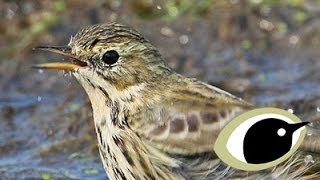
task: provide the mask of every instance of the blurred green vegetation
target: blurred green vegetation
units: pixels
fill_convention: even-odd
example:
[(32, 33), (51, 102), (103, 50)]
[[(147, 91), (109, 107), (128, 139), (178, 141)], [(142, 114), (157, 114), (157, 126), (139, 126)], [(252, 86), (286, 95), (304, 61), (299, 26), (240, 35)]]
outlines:
[(307, 6), (317, 5), (320, 6), (320, 0), (313, 0), (312, 3), (307, 0), (231, 0), (227, 1), (223, 0), (174, 0), (160, 1), (159, 4), (154, 1), (150, 0), (138, 0), (133, 2), (132, 1), (132, 6), (140, 17), (148, 19), (153, 18), (162, 18), (170, 21), (175, 19), (180, 16), (205, 16), (217, 10), (225, 9), (226, 11), (230, 10), (230, 6), (236, 6), (240, 4), (252, 10), (256, 10), (261, 11), (268, 9), (273, 8), (283, 7), (292, 8), (294, 12), (290, 13), (292, 16), (291, 18), (295, 19), (298, 21), (302, 21), (307, 19), (307, 17), (313, 14), (308, 10)]
[(270, 47), (273, 41), (278, 41), (281, 39), (289, 39), (289, 45), (298, 46), (298, 42), (307, 42), (301, 46), (309, 46), (311, 41), (313, 46), (320, 45), (320, 41), (316, 38), (319, 31), (317, 25), (317, 18), (320, 12), (320, 0), (226, 0), (203, 0), (199, 1), (195, 0), (173, 0), (163, 1), (140, 0), (130, 3), (133, 10), (138, 17), (145, 20), (161, 20), (173, 24), (178, 20), (182, 18), (189, 18), (193, 19), (197, 18), (206, 19), (209, 23), (213, 23), (215, 28), (213, 31), (217, 31), (218, 37), (224, 41), (233, 43), (237, 41), (241, 42), (244, 49), (249, 49), (253, 47), (258, 48), (266, 48)]
[[(208, 22), (213, 22), (221, 40), (235, 39), (229, 37), (237, 36), (243, 32), (247, 31), (249, 35), (245, 38), (238, 38), (246, 49), (252, 47), (252, 41), (263, 38), (267, 42), (269, 38), (285, 36), (291, 32), (296, 32), (308, 25), (308, 23), (316, 19), (320, 11), (320, 0), (218, 0), (162, 0), (158, 1), (150, 0), (125, 1), (121, 0), (97, 1), (90, 2), (82, 1), (73, 1), (53, 0), (51, 1), (10, 1), (0, 2), (2, 12), (6, 18), (0, 20), (0, 23), (4, 26), (0, 29), (1, 35), (0, 40), (7, 43), (0, 43), (0, 56), (15, 55), (31, 46), (38, 39), (41, 34), (44, 34), (68, 17), (77, 14), (86, 18), (95, 19), (96, 22), (106, 22), (105, 18), (98, 17), (115, 17), (110, 21), (130, 22), (129, 16), (132, 14), (142, 21), (162, 21), (173, 25), (177, 19), (196, 18), (207, 19)], [(20, 12), (30, 6), (34, 6), (31, 12)], [(68, 26), (73, 24), (64, 24)], [(127, 15), (127, 19), (123, 18)], [(14, 9), (13, 7), (19, 7)]]
[[(3, 56), (15, 54), (19, 54), (20, 51), (28, 47), (40, 34), (44, 33), (54, 26), (58, 23), (61, 17), (60, 13), (64, 11), (66, 7), (64, 0), (53, 0), (45, 11), (36, 11), (25, 16), (17, 17), (20, 18), (12, 23), (13, 24), (7, 23), (1, 23), (6, 24), (6, 28), (5, 32), (10, 36), (15, 36), (15, 41), (5, 44), (5, 46), (1, 47), (0, 51), (0, 55)], [(16, 32), (10, 32), (10, 30), (14, 30)], [(9, 27), (11, 26), (19, 26), (17, 27)], [(14, 23), (18, 21), (20, 23)]]

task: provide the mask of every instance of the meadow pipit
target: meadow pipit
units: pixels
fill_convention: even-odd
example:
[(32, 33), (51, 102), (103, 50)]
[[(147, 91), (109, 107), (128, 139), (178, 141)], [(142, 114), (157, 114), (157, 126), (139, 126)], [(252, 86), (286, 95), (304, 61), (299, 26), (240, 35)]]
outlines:
[(101, 158), (105, 169), (110, 179), (209, 179), (227, 176), (230, 171), (226, 168), (222, 168), (213, 151), (213, 145), (217, 136), (224, 125), (239, 113), (252, 108), (250, 104), (220, 89), (194, 79), (184, 77), (171, 69), (165, 62), (156, 48), (147, 40), (136, 31), (126, 26), (118, 24), (100, 24), (83, 29), (74, 36), (66, 47), (39, 47), (39, 49), (50, 51), (67, 56), (74, 60), (70, 63), (48, 63), (37, 65), (38, 68), (69, 70), (77, 79), (84, 88), (90, 99), (92, 106), (95, 126)]

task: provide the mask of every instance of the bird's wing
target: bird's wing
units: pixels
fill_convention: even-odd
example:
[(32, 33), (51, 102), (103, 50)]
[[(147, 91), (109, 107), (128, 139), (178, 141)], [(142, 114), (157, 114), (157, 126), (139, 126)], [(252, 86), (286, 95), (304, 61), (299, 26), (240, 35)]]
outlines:
[(174, 91), (170, 92), (170, 97), (160, 103), (143, 110), (144, 112), (139, 115), (139, 119), (143, 119), (142, 123), (136, 123), (140, 121), (138, 120), (132, 125), (133, 130), (150, 143), (165, 151), (170, 151), (171, 153), (184, 154), (207, 152), (212, 150), (215, 141), (222, 127), (239, 113), (251, 107), (251, 105), (239, 99), (232, 95), (212, 86), (199, 82), (193, 80), (192, 83), (187, 83), (189, 87), (183, 87)]

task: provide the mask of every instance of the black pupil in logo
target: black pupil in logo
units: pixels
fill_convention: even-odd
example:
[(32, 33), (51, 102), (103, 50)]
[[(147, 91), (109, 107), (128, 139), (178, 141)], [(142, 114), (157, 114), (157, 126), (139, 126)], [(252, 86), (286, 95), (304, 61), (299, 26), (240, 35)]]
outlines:
[(295, 131), (306, 124), (308, 122), (304, 122), (295, 124), (289, 124), (281, 119), (269, 118), (257, 122), (249, 128), (245, 136), (243, 144), (243, 149), (245, 160), (249, 163), (256, 164), (267, 163), (275, 160), (281, 157), (287, 153), (291, 149), (292, 143), (292, 136)]
[(117, 51), (113, 50), (110, 50), (106, 52), (105, 53), (102, 58), (102, 61), (107, 64), (110, 65), (111, 65), (117, 62), (119, 58), (119, 53), (118, 55)]

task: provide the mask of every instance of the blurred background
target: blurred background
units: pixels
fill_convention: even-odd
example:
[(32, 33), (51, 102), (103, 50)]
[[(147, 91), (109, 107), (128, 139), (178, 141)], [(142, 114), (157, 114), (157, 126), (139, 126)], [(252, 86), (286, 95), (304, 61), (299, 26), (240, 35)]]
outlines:
[[(319, 132), (320, 102), (320, 19), (320, 0), (167, 0), (148, 0), (126, 1), (118, 0), (100, 1), (72, 0), (68, 1), (58, 0), (0, 0), (0, 168), (0, 177), (7, 179), (25, 178), (58, 179), (105, 179), (106, 175), (102, 167), (97, 147), (90, 104), (82, 87), (67, 73), (56, 71), (45, 71), (29, 68), (33, 64), (54, 61), (65, 60), (60, 55), (32, 50), (33, 47), (41, 45), (66, 45), (72, 35), (82, 28), (91, 24), (116, 22), (126, 24), (138, 30), (158, 48), (171, 67), (185, 76), (194, 77), (224, 89), (244, 99), (260, 106), (272, 106), (293, 110), (302, 120), (312, 121), (313, 131), (308, 132), (309, 137)], [(308, 155), (305, 160), (309, 162), (317, 161), (317, 157)]]

